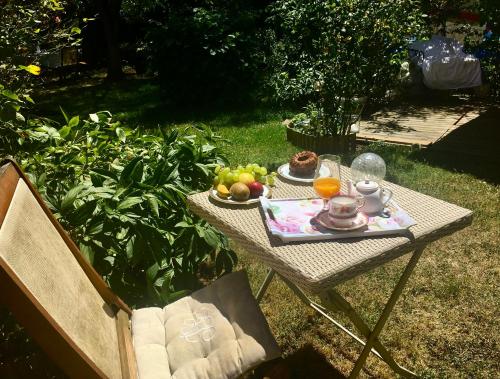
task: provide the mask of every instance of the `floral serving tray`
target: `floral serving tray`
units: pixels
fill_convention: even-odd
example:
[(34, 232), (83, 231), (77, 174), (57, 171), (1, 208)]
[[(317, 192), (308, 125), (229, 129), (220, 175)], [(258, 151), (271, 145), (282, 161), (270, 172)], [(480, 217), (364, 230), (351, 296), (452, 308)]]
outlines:
[(260, 200), (265, 216), (265, 221), (270, 232), (278, 237), (285, 242), (324, 240), (333, 239), (366, 237), (386, 235), (403, 234), (407, 233), (407, 229), (411, 226), (416, 224), (414, 220), (393, 200), (388, 203), (383, 216), (374, 216), (368, 217), (367, 225), (352, 231), (333, 230), (322, 227), (320, 224), (316, 223), (311, 224), (311, 219), (316, 216), (323, 206), (323, 200), (313, 198), (301, 199), (275, 199), (271, 200), (260, 196)]

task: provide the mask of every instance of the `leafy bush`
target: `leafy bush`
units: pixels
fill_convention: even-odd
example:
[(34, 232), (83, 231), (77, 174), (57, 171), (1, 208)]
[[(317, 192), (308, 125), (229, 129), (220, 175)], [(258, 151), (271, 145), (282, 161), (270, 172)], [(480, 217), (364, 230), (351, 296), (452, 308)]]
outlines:
[(152, 71), (158, 73), (164, 88), (173, 101), (190, 102), (194, 100), (211, 100), (223, 98), (233, 100), (244, 97), (260, 78), (265, 60), (264, 49), (265, 32), (264, 11), (266, 3), (251, 2), (243, 0), (232, 1), (210, 0), (177, 2), (169, 0), (154, 0), (145, 4), (127, 1), (124, 5), (124, 12), (129, 15), (137, 14), (141, 22), (149, 21), (144, 27), (145, 37), (140, 48), (148, 57)]
[(184, 130), (161, 131), (157, 134), (143, 134), (141, 130), (132, 131), (113, 121), (109, 112), (99, 112), (82, 121), (77, 117), (67, 118), (64, 126), (42, 120), (32, 120), (24, 131), (23, 152), (16, 155), (55, 215), (79, 246), (88, 259), (118, 293), (133, 304), (164, 304), (201, 285), (200, 272), (204, 269), (204, 275), (219, 274), (231, 270), (236, 258), (224, 236), (205, 222), (192, 215), (186, 207), (186, 195), (194, 191), (206, 190), (211, 184), (211, 167), (225, 162), (212, 143), (219, 138), (208, 129)]
[(21, 88), (29, 88), (34, 75), (40, 75), (40, 69), (38, 65), (41, 53), (41, 49), (45, 52), (52, 52), (64, 46), (77, 45), (80, 41), (79, 36), (81, 31), (78, 27), (78, 20), (68, 16), (65, 10), (69, 2), (62, 0), (46, 0), (42, 1), (24, 0), (11, 0), (2, 2), (2, 10), (0, 14), (0, 24), (2, 28), (0, 35), (0, 83), (14, 90)]
[(278, 0), (271, 7), (271, 15), (269, 20), (276, 32), (276, 42), (272, 59), (274, 73), (270, 81), (278, 99), (284, 101), (292, 100), (311, 104), (310, 108), (319, 113), (321, 119), (322, 127), (317, 131), (317, 135), (336, 135), (349, 133), (351, 122), (351, 116), (357, 112), (359, 103), (355, 99), (366, 96), (372, 98), (384, 96), (387, 90), (394, 84), (399, 73), (402, 62), (406, 57), (407, 38), (420, 32), (423, 24), (417, 1), (409, 0), (392, 1), (346, 0), (334, 1)]

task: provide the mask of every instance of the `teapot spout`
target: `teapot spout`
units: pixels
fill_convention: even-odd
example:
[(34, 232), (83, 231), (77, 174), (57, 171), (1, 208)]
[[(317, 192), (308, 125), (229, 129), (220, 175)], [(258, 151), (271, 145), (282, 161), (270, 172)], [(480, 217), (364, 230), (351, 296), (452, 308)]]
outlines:
[(381, 188), (380, 195), (381, 193), (381, 202), (385, 205), (387, 204), (392, 197), (393, 195), (392, 191), (387, 188)]

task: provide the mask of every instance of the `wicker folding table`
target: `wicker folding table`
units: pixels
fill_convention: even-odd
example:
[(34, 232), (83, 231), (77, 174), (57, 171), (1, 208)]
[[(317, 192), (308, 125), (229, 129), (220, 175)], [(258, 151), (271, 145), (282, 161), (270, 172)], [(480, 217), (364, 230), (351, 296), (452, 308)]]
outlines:
[[(207, 192), (195, 194), (188, 197), (188, 205), (193, 212), (219, 229), (250, 253), (257, 257), (270, 268), (268, 273), (256, 296), (259, 302), (276, 272), (303, 302), (325, 316), (334, 324), (364, 346), (363, 350), (349, 377), (357, 377), (364, 365), (370, 351), (383, 360), (398, 374), (413, 377), (417, 375), (396, 363), (388, 351), (381, 343), (378, 337), (403, 289), (427, 244), (463, 228), (472, 222), (472, 211), (460, 207), (385, 181), (384, 186), (392, 190), (396, 201), (418, 223), (410, 228), (407, 235), (336, 241), (316, 241), (308, 243), (284, 243), (278, 238), (270, 234), (265, 226), (262, 211), (259, 206), (245, 207), (219, 204), (210, 199)], [(348, 302), (333, 288), (337, 285), (409, 252), (413, 253), (383, 310), (372, 331)], [(274, 198), (301, 198), (315, 196), (312, 187), (278, 180), (272, 194)], [(332, 318), (326, 311), (335, 310), (344, 312), (367, 341), (364, 341)], [(316, 303), (307, 297), (306, 292), (319, 295), (322, 305)], [(348, 179), (350, 174), (348, 168), (342, 167), (342, 179)]]

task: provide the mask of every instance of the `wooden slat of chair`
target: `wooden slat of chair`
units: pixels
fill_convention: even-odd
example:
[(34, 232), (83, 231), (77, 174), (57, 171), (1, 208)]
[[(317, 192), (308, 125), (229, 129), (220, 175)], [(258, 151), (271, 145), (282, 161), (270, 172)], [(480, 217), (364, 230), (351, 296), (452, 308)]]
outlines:
[[(71, 377), (80, 378), (103, 378), (107, 376), (82, 350), (58, 324), (0, 255), (0, 280), (2, 287), (0, 294), (0, 301), (6, 305), (29, 333), (55, 362), (60, 366), (63, 371)], [(18, 180), (24, 180), (31, 193), (62, 239), (95, 289), (105, 302), (115, 311), (116, 329), (122, 378), (137, 378), (135, 358), (132, 345), (129, 321), (131, 310), (107, 285), (84, 257), (44, 203), (40, 196), (15, 162), (9, 160), (2, 162), (0, 168), (0, 231), (4, 222), (18, 184)]]

